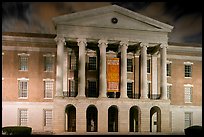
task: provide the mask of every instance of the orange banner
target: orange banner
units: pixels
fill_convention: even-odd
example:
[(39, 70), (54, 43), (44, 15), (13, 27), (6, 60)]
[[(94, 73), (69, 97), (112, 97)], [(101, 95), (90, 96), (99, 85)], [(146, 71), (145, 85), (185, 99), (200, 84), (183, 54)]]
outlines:
[(110, 58), (112, 59), (107, 59), (107, 91), (110, 92), (119, 92), (119, 58)]

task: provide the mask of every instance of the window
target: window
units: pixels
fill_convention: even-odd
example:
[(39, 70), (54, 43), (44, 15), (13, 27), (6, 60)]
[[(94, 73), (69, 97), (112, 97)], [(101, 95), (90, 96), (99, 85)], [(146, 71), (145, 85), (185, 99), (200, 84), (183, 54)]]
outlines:
[(147, 85), (148, 83), (148, 93), (150, 96), (151, 90), (151, 81), (148, 81)]
[(75, 86), (76, 84), (75, 80), (69, 80), (69, 96), (71, 97), (75, 97), (76, 95), (75, 87), (77, 86)]
[(192, 65), (190, 64), (185, 64), (185, 77), (191, 77), (192, 75)]
[(171, 99), (171, 90), (172, 86), (173, 85), (169, 84), (167, 86), (167, 98), (170, 99)]
[(96, 70), (96, 57), (89, 57), (88, 70)]
[(47, 81), (44, 81), (44, 98), (52, 98), (53, 90), (53, 86), (54, 82), (49, 80), (45, 80)]
[(133, 72), (133, 64), (132, 59), (127, 59), (127, 72)]
[(49, 72), (52, 71), (53, 71), (53, 65), (54, 57), (51, 55), (44, 55), (44, 70)]
[(150, 59), (148, 59), (147, 62), (147, 73), (150, 73)]
[(133, 96), (133, 82), (128, 82), (127, 85), (127, 96), (130, 98), (134, 97)]
[(97, 88), (96, 85), (96, 81), (88, 81), (88, 97), (97, 97), (97, 90), (96, 92)]
[(52, 110), (44, 110), (44, 126), (52, 126)]
[(167, 63), (167, 76), (171, 76), (171, 63)]
[(22, 126), (27, 126), (27, 121), (28, 119), (27, 114), (27, 110), (25, 109), (20, 109), (19, 112), (19, 125)]
[(22, 98), (27, 98), (28, 96), (28, 81), (26, 80), (19, 80), (18, 83), (19, 97)]
[(70, 56), (70, 70), (77, 70), (77, 57), (75, 56)]
[(26, 71), (28, 70), (28, 55), (26, 54), (27, 55), (22, 54), (24, 55), (21, 54), (19, 57), (19, 70)]
[(185, 92), (184, 90), (185, 94), (185, 103), (191, 103), (192, 101), (192, 86), (185, 86), (184, 88)]
[(185, 128), (190, 127), (192, 124), (192, 113), (190, 112), (185, 112)]

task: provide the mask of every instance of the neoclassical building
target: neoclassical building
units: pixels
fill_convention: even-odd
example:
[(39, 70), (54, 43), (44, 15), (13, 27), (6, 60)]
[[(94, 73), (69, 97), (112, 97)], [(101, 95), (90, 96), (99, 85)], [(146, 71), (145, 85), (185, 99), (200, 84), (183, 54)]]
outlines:
[(168, 42), (168, 34), (172, 31), (173, 27), (169, 25), (115, 5), (69, 14), (53, 18), (53, 22), (56, 29), (56, 34), (19, 33), (7, 32), (2, 32), (2, 127), (15, 125), (32, 127), (33, 132), (51, 132), (55, 134), (149, 134), (153, 133), (168, 134), (183, 134), (185, 128), (194, 125), (202, 125), (202, 45), (196, 44), (173, 43)]

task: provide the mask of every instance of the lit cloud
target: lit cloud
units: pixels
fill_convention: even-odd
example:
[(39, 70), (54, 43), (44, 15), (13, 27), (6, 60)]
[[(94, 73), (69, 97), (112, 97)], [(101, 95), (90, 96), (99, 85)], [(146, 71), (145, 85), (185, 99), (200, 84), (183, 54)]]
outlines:
[(192, 12), (189, 10), (185, 10), (179, 5), (175, 5), (171, 3), (159, 2), (128, 2), (124, 3), (116, 2), (118, 3), (102, 2), (23, 2), (19, 3), (15, 2), (4, 2), (2, 5), (2, 31), (26, 32), (41, 33), (56, 33), (54, 29), (54, 25), (51, 18), (58, 16), (75, 12), (92, 9), (109, 5), (114, 4), (124, 7), (149, 17), (160, 21), (168, 24), (174, 26), (173, 30), (169, 36), (169, 41), (174, 42), (187, 42), (202, 43), (202, 16), (200, 11)]

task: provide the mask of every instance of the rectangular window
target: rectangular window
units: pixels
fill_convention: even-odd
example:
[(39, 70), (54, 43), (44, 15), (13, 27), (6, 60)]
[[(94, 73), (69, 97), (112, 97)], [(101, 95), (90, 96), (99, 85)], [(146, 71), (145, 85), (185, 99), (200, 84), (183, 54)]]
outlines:
[(44, 81), (44, 98), (52, 98), (53, 90), (53, 86), (54, 82), (52, 81)]
[(128, 82), (127, 85), (127, 96), (130, 98), (134, 97), (133, 96), (133, 82)]
[(132, 59), (127, 59), (127, 72), (133, 72), (133, 64)]
[(184, 88), (185, 92), (184, 90), (185, 94), (185, 103), (191, 103), (192, 101), (192, 87), (190, 86), (185, 86)]
[(44, 110), (44, 126), (52, 126), (52, 110)]
[(167, 98), (170, 99), (171, 99), (171, 90), (172, 86), (171, 85), (167, 85)]
[(53, 71), (53, 65), (54, 57), (50, 55), (51, 56), (45, 56), (44, 59), (44, 70), (49, 72), (52, 71)]
[(76, 85), (75, 80), (69, 80), (69, 96), (71, 97), (75, 97), (76, 94), (75, 89), (75, 83)]
[(70, 56), (70, 70), (77, 70), (77, 57), (75, 56)]
[(21, 80), (23, 81), (19, 80), (18, 83), (19, 97), (22, 98), (27, 98), (28, 96), (28, 81), (25, 81)]
[(167, 76), (171, 76), (171, 63), (167, 63)]
[(88, 70), (96, 70), (96, 65), (97, 65), (96, 61), (96, 57), (89, 57)]
[(19, 125), (22, 126), (27, 126), (27, 121), (28, 119), (27, 114), (27, 110), (26, 109), (23, 109), (19, 110)]
[(192, 65), (190, 64), (185, 64), (185, 77), (191, 77), (192, 75)]
[(26, 55), (20, 55), (19, 58), (19, 70), (26, 71), (28, 70), (28, 56)]
[(150, 73), (150, 70), (151, 66), (150, 68), (151, 63), (149, 58), (147, 61), (147, 73)]
[(88, 81), (88, 97), (95, 97), (98, 95), (96, 94), (97, 92), (96, 93), (97, 88), (96, 81)]
[(192, 124), (192, 113), (190, 112), (185, 112), (185, 128), (190, 127)]
[(147, 84), (148, 84), (148, 93), (150, 96), (151, 90), (151, 82), (149, 80)]

